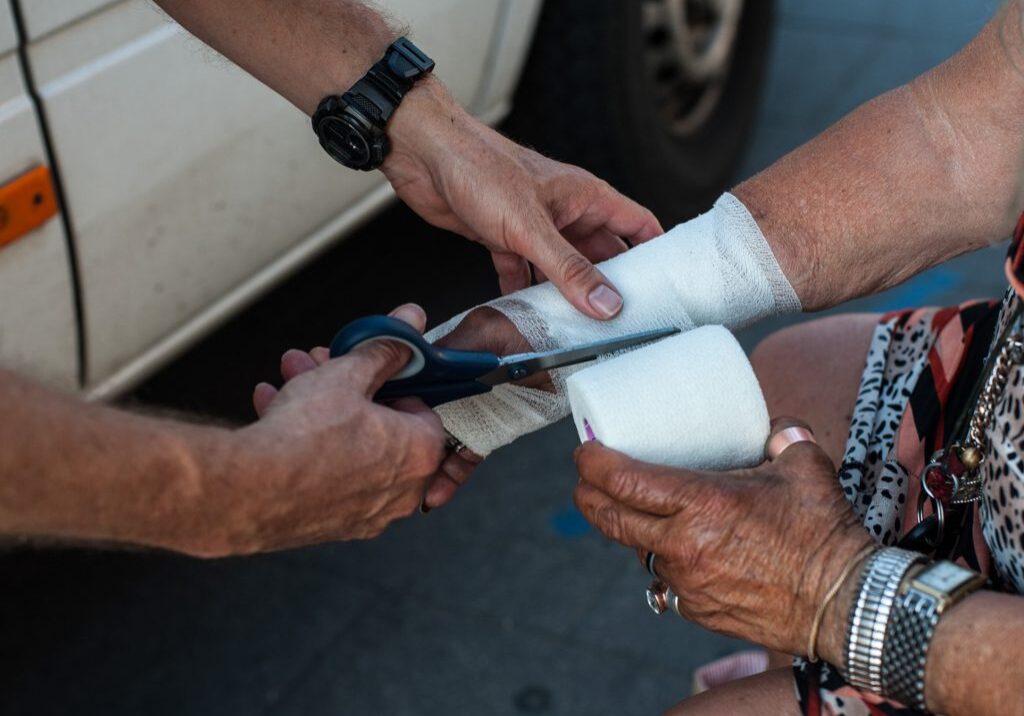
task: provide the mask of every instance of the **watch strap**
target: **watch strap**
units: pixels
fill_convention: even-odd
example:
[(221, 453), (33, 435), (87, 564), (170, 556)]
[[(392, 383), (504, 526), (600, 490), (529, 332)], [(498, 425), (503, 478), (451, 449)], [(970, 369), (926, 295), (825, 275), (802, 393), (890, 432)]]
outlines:
[[(915, 709), (926, 710), (925, 681), (928, 652), (940, 617), (952, 606), (981, 587), (985, 580), (981, 575), (943, 560), (908, 576), (895, 601), (885, 640), (883, 659), (883, 694)], [(921, 588), (929, 570), (959, 571), (965, 577), (952, 591), (944, 593), (933, 585)]]
[(858, 595), (851, 610), (846, 640), (846, 664), (845, 675), (850, 684), (859, 689), (882, 694), (882, 665), (886, 630), (899, 588), (905, 574), (914, 565), (926, 559), (919, 553), (891, 547), (878, 551), (868, 559), (862, 571), (858, 584)]
[(401, 83), (407, 83), (406, 92), (417, 79), (434, 70), (435, 62), (423, 52), (406, 37), (399, 37), (389, 48), (382, 61), (386, 66), (391, 75)]
[(353, 106), (381, 129), (385, 126), (405, 95), (422, 76), (432, 71), (435, 63), (404, 36), (390, 45), (382, 59), (373, 65), (363, 78), (356, 82), (351, 89), (342, 96), (347, 105)]
[(356, 82), (351, 89), (342, 95), (343, 104), (348, 107), (352, 107), (360, 113), (370, 122), (379, 129), (383, 129), (398, 106), (403, 96), (394, 85), (380, 76), (375, 76), (372, 68), (363, 78)]
[(406, 38), (401, 37), (389, 46), (383, 58), (378, 62), (344, 94), (324, 96), (311, 118), (312, 128), (325, 151), (338, 162), (352, 169), (369, 171), (380, 167), (390, 150), (390, 144), (386, 131), (386, 126), (405, 95), (421, 77), (434, 69), (434, 62)]
[(921, 710), (925, 709), (924, 689), (927, 654), (940, 614), (935, 597), (912, 588), (896, 600), (886, 637), (883, 656), (882, 693), (904, 704)]

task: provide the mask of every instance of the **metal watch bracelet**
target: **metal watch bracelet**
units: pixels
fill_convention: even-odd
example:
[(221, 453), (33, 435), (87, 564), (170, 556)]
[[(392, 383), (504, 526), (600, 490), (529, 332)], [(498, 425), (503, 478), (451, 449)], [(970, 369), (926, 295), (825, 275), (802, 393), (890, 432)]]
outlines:
[(922, 554), (897, 548), (886, 548), (877, 552), (868, 559), (859, 578), (857, 597), (850, 614), (846, 639), (846, 679), (853, 687), (879, 694), (883, 693), (883, 653), (886, 632), (898, 590), (905, 574), (914, 565), (927, 559)]
[(940, 616), (935, 598), (915, 591), (911, 591), (898, 597), (886, 638), (883, 656), (883, 694), (913, 708), (925, 710), (925, 696), (924, 683), (927, 654), (930, 643)]
[(983, 575), (949, 561), (942, 560), (908, 572), (897, 595), (886, 634), (883, 652), (882, 694), (914, 708), (926, 710), (925, 682), (927, 661), (932, 638), (942, 615), (972, 593), (984, 586), (986, 579)]

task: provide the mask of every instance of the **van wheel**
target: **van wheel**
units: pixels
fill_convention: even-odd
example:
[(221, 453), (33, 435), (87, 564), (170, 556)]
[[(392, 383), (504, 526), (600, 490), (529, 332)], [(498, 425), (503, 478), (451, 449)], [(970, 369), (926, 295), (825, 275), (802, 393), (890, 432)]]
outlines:
[(546, 0), (506, 131), (548, 155), (586, 168), (653, 210), (667, 227), (706, 209), (733, 179), (753, 122), (773, 26), (774, 0)]

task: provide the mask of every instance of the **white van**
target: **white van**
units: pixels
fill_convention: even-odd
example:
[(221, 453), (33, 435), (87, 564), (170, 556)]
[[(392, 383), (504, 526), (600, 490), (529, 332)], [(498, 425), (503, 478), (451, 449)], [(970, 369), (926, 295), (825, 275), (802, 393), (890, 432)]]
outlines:
[[(200, 44), (144, 0), (13, 0), (0, 4), (0, 364), (94, 398), (112, 397), (131, 387), (390, 201), (393, 194), (379, 173), (350, 172), (326, 157), (310, 130), (308, 119), (283, 99)], [(551, 155), (586, 166), (666, 218), (708, 203), (730, 178), (751, 119), (771, 25), (772, 2), (761, 0), (524, 0), (389, 0), (382, 5), (413, 28), (412, 38), (436, 59), (439, 74), (462, 103), (485, 122), (497, 123), (509, 113), (514, 95), (529, 96), (533, 143)]]

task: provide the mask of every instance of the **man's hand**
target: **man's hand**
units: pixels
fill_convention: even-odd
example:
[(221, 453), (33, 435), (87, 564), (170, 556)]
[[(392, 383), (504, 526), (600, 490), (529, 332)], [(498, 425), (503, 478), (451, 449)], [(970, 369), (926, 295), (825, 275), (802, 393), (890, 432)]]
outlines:
[[(433, 74), (416, 83), (399, 106), (386, 128), (393, 148), (382, 168), (398, 195), (426, 221), (479, 242), (492, 251), (503, 293), (529, 286), (531, 261), (538, 270), (538, 279), (549, 278), (576, 308), (595, 319), (610, 319), (621, 310), (622, 298), (591, 263), (612, 257), (626, 248), (623, 238), (635, 244), (664, 233), (652, 214), (583, 170), (545, 158), (502, 137), (463, 110)], [(360, 0), (311, 0), (289, 3), (267, 0), (157, 0), (158, 4), (191, 32), (311, 115), (323, 97), (344, 93), (377, 61), (399, 34), (374, 8)]]
[[(438, 346), (455, 349), (489, 351), (501, 356), (532, 351), (531, 347), (512, 322), (496, 310), (485, 305), (470, 312), (453, 332), (436, 342)], [(420, 507), (426, 513), (451, 501), (459, 487), (466, 483), (483, 458), (464, 448), (458, 452), (449, 452), (430, 479)], [(328, 362), (330, 353), (326, 347), (317, 347), (308, 352), (293, 350), (287, 352), (282, 359), (282, 377), (287, 381)], [(256, 387), (253, 398), (256, 411), (262, 415), (279, 392), (267, 383), (262, 383)], [(409, 304), (398, 309), (406, 321), (422, 329), (426, 319), (420, 308)], [(531, 376), (519, 384), (541, 390), (554, 391), (549, 375), (545, 372)]]
[(627, 249), (624, 239), (635, 245), (664, 233), (653, 214), (582, 169), (550, 160), (509, 140), (472, 117), (460, 107), (434, 77), (422, 81), (408, 94), (388, 126), (393, 148), (382, 169), (401, 199), (428, 222), (477, 241), (491, 250), (503, 294), (530, 286), (530, 262), (536, 267), (538, 280), (550, 279), (576, 308), (595, 319), (610, 319), (619, 313), (623, 301), (614, 287), (592, 264), (612, 257)]
[[(577, 465), (582, 479), (575, 492), (576, 503), (588, 520), (611, 539), (656, 555), (656, 571), (678, 596), (681, 611), (692, 620), (715, 631), (736, 636), (791, 654), (805, 654), (813, 616), (824, 595), (850, 558), (872, 541), (839, 488), (832, 462), (816, 444), (805, 442), (790, 446), (777, 459), (752, 469), (718, 473), (675, 469), (639, 462), (592, 442), (577, 450)], [(832, 663), (841, 664), (845, 612), (833, 602), (818, 641), (819, 652)], [(772, 427), (777, 431), (797, 421), (777, 420)]]
[[(418, 509), (430, 477), (434, 475), (444, 455), (444, 433), (438, 417), (418, 400), (404, 400), (385, 408), (370, 400), (379, 387), (408, 361), (408, 349), (392, 342), (379, 342), (356, 349), (346, 356), (328, 362), (325, 350), (313, 356), (297, 351), (288, 352), (281, 363), (287, 383), (279, 392), (266, 384), (258, 385), (253, 397), (261, 420), (238, 433), (245, 459), (265, 470), (232, 472), (229, 483), (216, 486), (215, 494), (224, 497), (221, 523), (217, 530), (220, 540), (193, 551), (227, 554), (258, 552), (323, 541), (373, 537), (383, 531), (389, 523)], [(422, 330), (425, 317), (419, 307), (403, 306), (392, 314)]]

